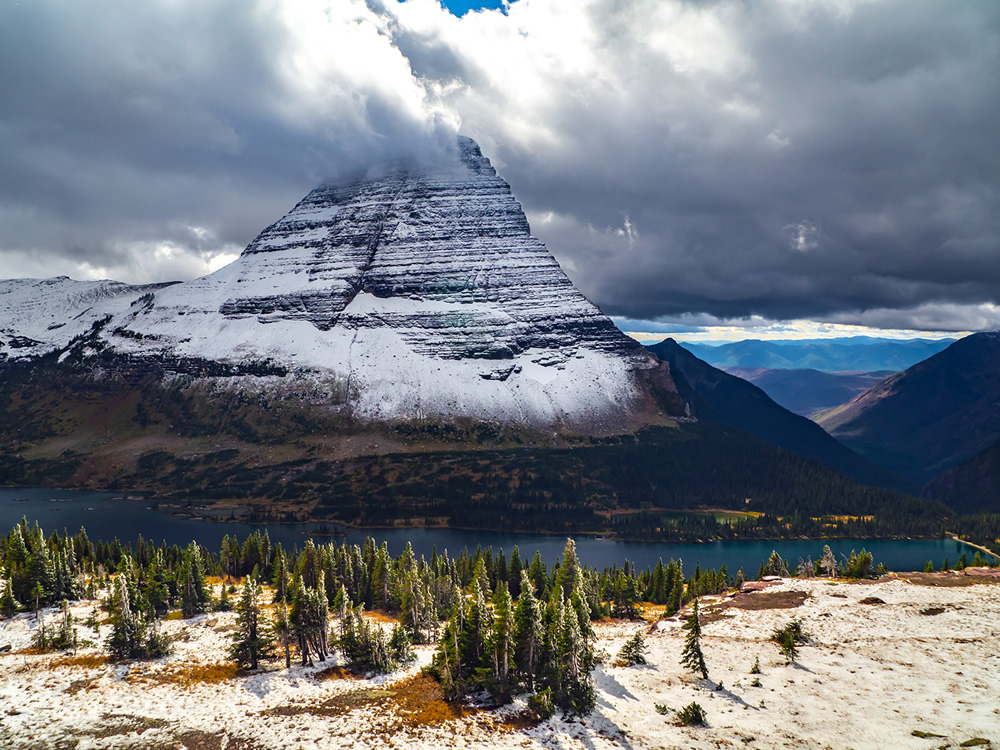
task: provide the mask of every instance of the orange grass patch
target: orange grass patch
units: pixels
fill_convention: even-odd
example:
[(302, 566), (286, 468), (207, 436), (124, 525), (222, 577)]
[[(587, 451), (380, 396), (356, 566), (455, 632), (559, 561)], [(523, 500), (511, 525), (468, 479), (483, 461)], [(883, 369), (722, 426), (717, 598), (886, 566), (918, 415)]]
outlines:
[(394, 624), (398, 622), (398, 618), (378, 610), (365, 610), (364, 616), (374, 621)]
[(180, 665), (166, 669), (134, 676), (130, 675), (131, 679), (154, 682), (160, 684), (177, 685), (183, 687), (188, 687), (198, 684), (216, 684), (235, 679), (239, 672), (238, 664), (230, 662), (221, 663)]
[(386, 687), (356, 689), (334, 695), (321, 702), (303, 703), (277, 707), (264, 711), (264, 715), (293, 716), (305, 714), (328, 717), (343, 716), (355, 710), (366, 710), (370, 712), (369, 727), (374, 734), (389, 736), (401, 731), (440, 725), (449, 721), (483, 714), (482, 710), (457, 702), (446, 701), (439, 682), (425, 675), (419, 674)]
[(99, 680), (98, 676), (89, 678), (71, 681), (69, 685), (64, 692), (72, 697), (81, 691), (88, 691), (94, 688)]
[(502, 715), (499, 720), (498, 728), (510, 732), (521, 731), (534, 728), (542, 723), (542, 719), (538, 718), (533, 712), (526, 710), (517, 713)]
[(348, 679), (358, 679), (357, 675), (343, 667), (337, 666), (321, 670), (314, 673), (314, 677), (319, 681)]
[(103, 654), (80, 654), (82, 655), (60, 657), (51, 661), (51, 666), (56, 667), (79, 667), (92, 669), (101, 667), (108, 664), (108, 657)]
[(456, 702), (446, 701), (440, 684), (434, 679), (426, 675), (418, 674), (392, 686), (391, 705), (407, 727), (430, 726), (439, 725), (448, 721), (478, 714), (481, 710)]

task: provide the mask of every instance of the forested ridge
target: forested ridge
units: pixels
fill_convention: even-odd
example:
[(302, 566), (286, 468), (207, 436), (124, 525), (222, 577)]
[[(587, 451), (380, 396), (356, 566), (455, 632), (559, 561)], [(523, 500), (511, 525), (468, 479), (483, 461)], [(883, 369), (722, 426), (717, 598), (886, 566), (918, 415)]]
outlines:
[[(372, 527), (409, 523), (489, 530), (609, 533), (621, 538), (673, 541), (713, 538), (768, 538), (809, 535), (846, 536), (941, 535), (952, 515), (944, 505), (860, 484), (822, 465), (773, 446), (735, 428), (706, 422), (648, 429), (620, 437), (542, 436), (490, 423), (403, 422), (367, 428), (303, 403), (278, 399), (269, 394), (234, 391), (208, 392), (187, 376), (177, 375), (166, 388), (150, 373), (114, 370), (101, 377), (85, 376), (51, 357), (34, 368), (10, 366), (0, 382), (0, 403), (12, 418), (0, 426), (0, 484), (24, 486), (56, 486), (150, 493), (167, 503), (233, 501), (253, 506), (254, 520), (327, 520)], [(734, 525), (657, 512), (706, 509), (748, 510), (767, 517)], [(136, 439), (151, 437), (157, 448), (136, 456)], [(338, 440), (364, 444), (363, 454), (338, 449)], [(854, 517), (837, 523), (825, 519), (831, 516)]]

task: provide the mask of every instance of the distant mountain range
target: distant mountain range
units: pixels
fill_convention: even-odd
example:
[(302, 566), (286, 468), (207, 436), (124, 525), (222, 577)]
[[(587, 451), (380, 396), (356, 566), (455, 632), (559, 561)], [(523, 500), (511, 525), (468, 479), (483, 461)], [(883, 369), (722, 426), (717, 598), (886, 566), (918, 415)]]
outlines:
[(903, 341), (891, 339), (859, 336), (839, 339), (776, 340), (747, 340), (715, 346), (683, 341), (682, 346), (704, 361), (716, 367), (728, 370), (732, 368), (759, 369), (810, 369), (825, 372), (855, 372), (898, 371), (903, 370), (945, 349), (954, 339), (935, 340), (917, 339)]
[(836, 440), (815, 423), (778, 405), (759, 387), (702, 361), (677, 342), (668, 338), (662, 342), (646, 347), (661, 359), (669, 363), (681, 396), (691, 404), (695, 416), (700, 420), (721, 423), (743, 430), (766, 442), (810, 458), (838, 470), (862, 483), (912, 491), (916, 486), (866, 460)]
[[(870, 460), (921, 484), (991, 448), (1000, 438), (1000, 332), (974, 334), (953, 343), (947, 349), (885, 380), (848, 403), (817, 416), (817, 421), (834, 436)], [(987, 454), (978, 461), (981, 468), (990, 465)], [(959, 474), (952, 474), (951, 485), (959, 481)], [(970, 480), (973, 472), (970, 468), (963, 476)]]
[(774, 369), (724, 368), (728, 373), (753, 383), (770, 396), (776, 403), (797, 414), (810, 418), (820, 411), (844, 404), (895, 372), (889, 370), (867, 373), (834, 373), (808, 369)]

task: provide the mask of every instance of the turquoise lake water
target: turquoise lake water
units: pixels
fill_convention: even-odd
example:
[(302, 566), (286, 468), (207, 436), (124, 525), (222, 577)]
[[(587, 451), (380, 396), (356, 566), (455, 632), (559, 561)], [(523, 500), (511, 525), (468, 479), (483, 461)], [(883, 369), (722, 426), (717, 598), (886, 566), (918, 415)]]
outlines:
[[(91, 539), (134, 541), (138, 535), (155, 542), (184, 545), (193, 540), (215, 551), (226, 534), (244, 539), (256, 529), (267, 530), (272, 542), (281, 542), (287, 549), (304, 544), (320, 524), (276, 524), (218, 523), (182, 517), (148, 507), (148, 501), (122, 499), (121, 494), (36, 488), (0, 488), (0, 530), (5, 533), (24, 516), (31, 523), (37, 522), (48, 533), (54, 530), (75, 532), (84, 526)], [(579, 557), (584, 563), (599, 568), (620, 564), (627, 559), (642, 568), (655, 565), (657, 560), (682, 559), (688, 573), (697, 565), (715, 569), (725, 563), (733, 574), (742, 567), (750, 578), (756, 575), (760, 562), (776, 550), (794, 566), (800, 559), (818, 559), (827, 543), (839, 558), (863, 547), (872, 553), (876, 562), (883, 562), (892, 571), (921, 570), (928, 559), (938, 568), (946, 557), (953, 566), (964, 551), (971, 563), (975, 550), (951, 539), (734, 541), (695, 543), (626, 542), (581, 536), (575, 538)], [(477, 545), (505, 551), (508, 556), (516, 544), (523, 560), (531, 557), (537, 549), (548, 564), (559, 559), (566, 537), (447, 529), (345, 529), (343, 534), (334, 537), (314, 536), (317, 543), (332, 540), (361, 544), (367, 536), (387, 542), (391, 554), (398, 554), (409, 540), (416, 554), (429, 557), (433, 548), (455, 555), (465, 548), (474, 551)]]

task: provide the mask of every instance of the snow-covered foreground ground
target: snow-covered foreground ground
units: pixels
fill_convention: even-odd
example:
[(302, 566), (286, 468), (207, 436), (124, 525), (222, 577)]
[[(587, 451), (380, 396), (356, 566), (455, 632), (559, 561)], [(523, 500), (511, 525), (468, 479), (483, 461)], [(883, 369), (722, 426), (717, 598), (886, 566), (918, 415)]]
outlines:
[[(26, 653), (35, 621), (28, 615), (0, 623), (0, 647), (9, 644), (13, 650), (0, 655), (0, 748), (385, 748), (643, 748), (953, 748), (977, 737), (1000, 748), (1000, 587), (997, 579), (965, 586), (919, 585), (902, 578), (869, 584), (792, 579), (735, 600), (743, 606), (716, 611), (703, 599), (705, 653), (711, 678), (703, 682), (678, 667), (684, 637), (680, 621), (660, 621), (647, 636), (649, 665), (618, 668), (612, 661), (625, 639), (648, 623), (598, 625), (598, 648), (609, 655), (595, 674), (599, 700), (595, 712), (583, 719), (556, 718), (539, 724), (527, 720), (522, 702), (499, 712), (455, 708), (436, 699), (433, 682), (416, 675), (433, 651), (422, 647), (418, 664), (392, 676), (372, 680), (352, 679), (322, 665), (238, 677), (224, 662), (231, 614), (215, 614), (164, 625), (178, 639), (173, 656), (153, 663), (108, 664), (97, 647), (79, 649), (77, 656)], [(768, 636), (793, 619), (800, 619), (812, 640), (788, 666)], [(708, 728), (677, 727), (656, 705), (677, 709), (694, 701), (707, 711)], [(913, 577), (937, 584), (972, 580), (957, 573)], [(74, 609), (82, 619), (93, 610), (90, 602)], [(91, 628), (81, 626), (81, 636), (96, 639)], [(763, 674), (749, 674), (756, 657)], [(941, 736), (915, 736), (914, 731)]]

